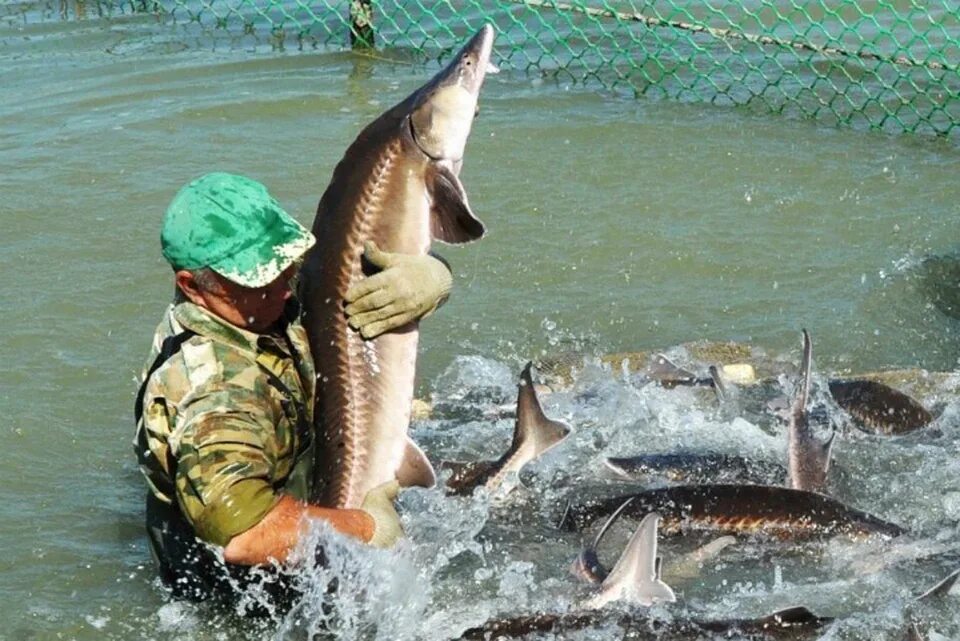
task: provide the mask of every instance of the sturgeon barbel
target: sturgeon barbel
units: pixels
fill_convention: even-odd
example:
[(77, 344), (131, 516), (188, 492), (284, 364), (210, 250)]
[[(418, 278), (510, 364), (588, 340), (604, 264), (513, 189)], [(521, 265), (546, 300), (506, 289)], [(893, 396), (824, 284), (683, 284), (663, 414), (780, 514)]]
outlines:
[(371, 240), (383, 251), (415, 255), (427, 254), (432, 239), (461, 244), (482, 237), (485, 227), (473, 214), (458, 176), (483, 80), (489, 69), (494, 31), (486, 24), (443, 69), (424, 85), (366, 127), (346, 151), (320, 201), (312, 230), (317, 240), (300, 273), (303, 316), (317, 370), (317, 387), (314, 419), (316, 431), (313, 502), (332, 507), (359, 507), (370, 489), (395, 478), (403, 485), (433, 485), (436, 476), (428, 460), (407, 435), (413, 396), (419, 326), (414, 322), (368, 341), (349, 326), (343, 309), (346, 290), (365, 276), (364, 247)]

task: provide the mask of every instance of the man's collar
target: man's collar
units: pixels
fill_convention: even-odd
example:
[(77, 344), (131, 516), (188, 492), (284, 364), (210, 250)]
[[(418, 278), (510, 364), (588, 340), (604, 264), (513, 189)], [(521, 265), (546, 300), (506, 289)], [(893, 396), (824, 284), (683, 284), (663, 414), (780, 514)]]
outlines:
[(292, 299), (285, 309), (283, 317), (276, 323), (276, 333), (260, 334), (238, 327), (219, 317), (207, 310), (189, 301), (180, 301), (175, 304), (173, 314), (177, 322), (185, 328), (217, 341), (255, 354), (266, 349), (277, 350), (289, 356), (289, 350), (283, 337), (290, 322), (296, 319), (300, 306)]

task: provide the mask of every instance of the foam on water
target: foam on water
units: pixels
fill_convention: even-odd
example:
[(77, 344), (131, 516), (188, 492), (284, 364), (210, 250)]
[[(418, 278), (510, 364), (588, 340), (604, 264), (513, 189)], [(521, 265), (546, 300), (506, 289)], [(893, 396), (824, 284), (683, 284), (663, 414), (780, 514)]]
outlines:
[[(470, 497), (446, 497), (440, 488), (405, 490), (399, 502), (408, 538), (392, 550), (374, 550), (341, 537), (319, 523), (304, 548), (323, 547), (325, 563), (306, 562), (295, 571), (304, 598), (290, 612), (274, 613), (273, 624), (253, 633), (249, 638), (279, 640), (310, 638), (334, 629), (338, 638), (381, 640), (447, 639), (495, 617), (576, 609), (591, 590), (571, 579), (566, 568), (579, 549), (580, 535), (561, 534), (552, 527), (560, 506), (584, 485), (605, 483), (600, 458), (610, 454), (684, 451), (733, 453), (775, 461), (784, 455), (785, 436), (777, 420), (763, 427), (718, 404), (713, 395), (691, 388), (666, 389), (635, 380), (597, 364), (586, 363), (572, 387), (541, 396), (547, 416), (567, 419), (575, 429), (568, 439), (514, 479), (516, 490), (506, 497), (479, 489)], [(788, 606), (805, 605), (817, 614), (836, 616), (840, 620), (824, 632), (824, 639), (898, 638), (906, 626), (909, 601), (944, 574), (950, 558), (960, 558), (950, 509), (960, 487), (942, 495), (934, 487), (957, 488), (956, 439), (918, 435), (893, 440), (857, 434), (840, 442), (841, 498), (886, 517), (891, 510), (917, 532), (892, 540), (876, 538), (801, 543), (740, 540), (706, 563), (695, 576), (670, 576), (670, 566), (700, 543), (673, 538), (661, 542), (665, 573), (681, 602), (656, 611), (659, 617), (729, 618), (763, 616)], [(441, 449), (446, 458), (493, 457), (509, 445), (512, 417), (464, 420), (441, 414), (414, 425), (414, 435), (431, 455)], [(480, 414), (516, 393), (512, 364), (477, 357), (458, 359), (436, 380), (432, 399), (457, 398), (460, 412)], [(619, 639), (621, 631), (607, 622), (585, 632), (532, 636), (536, 639)], [(160, 614), (166, 630), (184, 630), (197, 623), (193, 612), (170, 603)], [(611, 565), (633, 528), (623, 522), (612, 529), (600, 553)], [(943, 630), (957, 630), (960, 623), (934, 604), (932, 617)], [(891, 462), (907, 457), (917, 468), (900, 470)], [(255, 589), (241, 608), (263, 603)], [(881, 484), (884, 492), (864, 491)]]

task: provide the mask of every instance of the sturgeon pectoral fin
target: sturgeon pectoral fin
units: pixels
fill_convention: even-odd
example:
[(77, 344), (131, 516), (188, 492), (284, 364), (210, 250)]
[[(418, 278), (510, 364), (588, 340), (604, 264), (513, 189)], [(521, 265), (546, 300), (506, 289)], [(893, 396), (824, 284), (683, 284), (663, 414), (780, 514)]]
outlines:
[(403, 460), (397, 472), (397, 479), (401, 487), (419, 486), (428, 488), (436, 485), (436, 475), (432, 465), (418, 445), (408, 438)]
[(715, 558), (727, 547), (736, 543), (735, 536), (722, 536), (685, 555), (671, 565), (668, 569), (668, 577), (689, 579), (698, 577), (702, 567), (707, 563)]
[(463, 185), (450, 168), (439, 164), (432, 164), (426, 177), (426, 184), (431, 200), (431, 214), (430, 218), (431, 234), (435, 239), (452, 244), (466, 243), (481, 238), (485, 232), (484, 224), (476, 218), (469, 206)]
[(588, 607), (596, 608), (601, 607), (614, 600), (622, 600), (639, 605), (647, 606), (662, 602), (674, 602), (676, 598), (671, 588), (658, 577), (657, 533), (660, 516), (654, 512), (646, 515), (631, 538), (619, 560), (603, 583), (601, 592), (588, 602)]

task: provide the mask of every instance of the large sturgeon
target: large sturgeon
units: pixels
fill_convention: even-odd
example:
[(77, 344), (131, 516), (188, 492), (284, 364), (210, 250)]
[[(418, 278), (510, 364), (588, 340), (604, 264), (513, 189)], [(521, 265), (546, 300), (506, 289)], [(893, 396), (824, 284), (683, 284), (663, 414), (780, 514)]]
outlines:
[(878, 534), (896, 537), (904, 531), (901, 527), (872, 515), (847, 506), (836, 500), (818, 493), (775, 486), (710, 484), (668, 487), (609, 498), (589, 500), (568, 507), (561, 522), (563, 529), (580, 529), (620, 508), (627, 499), (634, 498), (624, 510), (624, 516), (636, 518), (656, 510), (663, 518), (663, 533), (676, 534), (691, 530), (725, 534), (757, 534), (780, 538), (811, 538), (844, 534), (855, 536)]
[(320, 201), (313, 228), (318, 244), (309, 254), (300, 275), (304, 320), (317, 370), (314, 502), (329, 507), (358, 507), (371, 488), (396, 478), (404, 485), (433, 485), (436, 477), (428, 460), (407, 435), (412, 403), (419, 327), (415, 322), (369, 341), (349, 327), (343, 310), (346, 291), (369, 271), (361, 259), (366, 242), (373, 241), (384, 251), (424, 255), (434, 239), (450, 243), (465, 243), (482, 237), (485, 226), (473, 215), (458, 175), (484, 77), (489, 69), (494, 30), (486, 24), (440, 73), (365, 128), (347, 150)]

